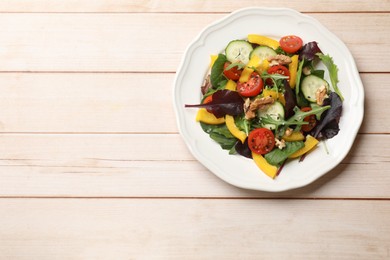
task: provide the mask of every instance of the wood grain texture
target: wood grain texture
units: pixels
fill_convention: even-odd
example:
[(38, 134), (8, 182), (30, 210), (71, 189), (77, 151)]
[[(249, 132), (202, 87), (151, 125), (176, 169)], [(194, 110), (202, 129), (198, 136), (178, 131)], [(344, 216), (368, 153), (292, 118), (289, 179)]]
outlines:
[[(225, 16), (221, 14), (122, 14), (48, 14), (32, 13), (10, 14), (6, 13), (0, 15), (0, 22), (3, 26), (0, 32), (0, 37), (2, 41), (0, 71), (92, 72), (172, 72), (176, 71), (185, 49), (201, 30), (211, 23)], [(390, 53), (382, 51), (390, 48), (390, 36), (389, 32), (390, 16), (384, 13), (368, 13), (363, 16), (357, 13), (335, 13), (329, 14), (317, 13), (312, 15), (344, 41), (356, 60), (359, 70), (363, 72), (390, 72)], [(164, 24), (163, 30), (157, 25)], [(178, 33), (179, 28), (186, 28)]]
[[(0, 4), (0, 259), (254, 259), (390, 259), (390, 253), (390, 124), (390, 119), (384, 108), (390, 97), (390, 32), (389, 0), (357, 1), (320, 0), (314, 3), (306, 0), (261, 3), (254, 0), (228, 1), (91, 0), (35, 0), (13, 1), (3, 0)], [(342, 163), (317, 181), (303, 188), (280, 193), (267, 193), (240, 189), (223, 182), (193, 158), (178, 132), (172, 105), (172, 92), (174, 75), (186, 47), (204, 27), (237, 9), (255, 5), (292, 8), (314, 17), (345, 42), (355, 58), (365, 89), (365, 118), (354, 146)]]
[[(173, 99), (172, 94), (174, 74), (148, 73), (77, 73), (3, 73), (0, 77), (0, 132), (63, 133), (177, 133), (177, 126), (173, 108)], [(361, 74), (362, 81), (368, 94), (366, 95), (365, 118), (359, 133), (389, 133), (390, 114), (383, 112), (383, 105), (390, 95), (390, 83), (387, 79), (387, 74)]]
[(0, 257), (4, 259), (51, 259), (55, 258), (68, 259), (212, 259), (220, 258), (233, 259), (284, 258), (287, 254), (290, 259), (315, 259), (319, 256), (325, 259), (389, 259), (390, 204), (383, 201), (372, 201), (258, 200), (180, 200), (140, 199), (124, 200), (100, 199), (82, 200), (64, 199), (60, 200), (10, 199), (0, 201), (0, 212), (8, 212), (0, 218), (0, 238)]
[(274, 197), (309, 198), (390, 198), (390, 170), (388, 156), (390, 152), (390, 135), (359, 135), (353, 149), (340, 165), (310, 186), (297, 190), (281, 193), (252, 192), (233, 187), (216, 177), (194, 159), (178, 135), (34, 135), (18, 135), (3, 135), (0, 140), (0, 170), (2, 178), (0, 196), (10, 197), (126, 197), (213, 197), (270, 198)]
[(0, 2), (0, 12), (80, 12), (84, 13), (105, 12), (113, 13), (120, 12), (124, 12), (128, 13), (135, 12), (161, 12), (165, 13), (180, 12), (188, 13), (201, 12), (230, 12), (242, 8), (255, 6), (264, 7), (292, 8), (302, 12), (377, 12), (390, 11), (389, 0), (375, 0), (367, 1), (363, 0), (353, 1), (320, 0), (315, 3), (309, 3), (303, 0), (295, 1), (282, 0), (275, 2), (261, 2), (254, 0), (245, 0), (237, 1), (229, 0), (221, 1), (189, 0), (181, 1), (177, 0), (171, 1), (147, 0), (118, 0), (114, 1), (94, 0), (82, 0), (84, 1), (71, 0), (65, 1), (35, 0), (16, 1), (4, 0)]

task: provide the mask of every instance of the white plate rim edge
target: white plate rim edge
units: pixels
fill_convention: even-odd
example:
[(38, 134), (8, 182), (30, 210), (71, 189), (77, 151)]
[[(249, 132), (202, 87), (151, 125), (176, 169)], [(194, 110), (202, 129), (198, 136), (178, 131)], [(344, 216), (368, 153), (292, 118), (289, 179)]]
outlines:
[(226, 23), (251, 13), (255, 13), (272, 12), (280, 14), (292, 15), (300, 19), (305, 19), (318, 28), (337, 40), (338, 47), (342, 49), (348, 61), (352, 71), (358, 73), (356, 64), (349, 50), (343, 42), (316, 19), (312, 17), (289, 8), (254, 7), (246, 7), (235, 11), (219, 19), (208, 25), (202, 30), (198, 34), (190, 43), (185, 50), (175, 75), (173, 86), (173, 104), (179, 133), (182, 137), (187, 147), (193, 156), (214, 174), (226, 182), (234, 186), (246, 189), (270, 192), (280, 192), (300, 188), (308, 185), (323, 176), (337, 166), (348, 154), (355, 140), (363, 120), (364, 114), (364, 90), (360, 77), (354, 77), (355, 84), (359, 91), (358, 98), (353, 104), (358, 110), (357, 125), (360, 127), (356, 127), (352, 133), (352, 138), (348, 139), (348, 149), (344, 149), (342, 154), (338, 158), (337, 162), (325, 169), (321, 175), (315, 175), (311, 178), (307, 178), (304, 182), (297, 183), (287, 186), (276, 186), (270, 187), (266, 185), (241, 185), (236, 183), (233, 179), (229, 179), (226, 175), (219, 174), (218, 166), (201, 156), (198, 151), (194, 150), (194, 145), (192, 144), (188, 135), (180, 121), (180, 115), (176, 100), (178, 88), (176, 87), (184, 77), (178, 73), (183, 71), (189, 63), (189, 56), (195, 49), (203, 44), (202, 38), (206, 38), (208, 34), (217, 29), (216, 27), (222, 26)]

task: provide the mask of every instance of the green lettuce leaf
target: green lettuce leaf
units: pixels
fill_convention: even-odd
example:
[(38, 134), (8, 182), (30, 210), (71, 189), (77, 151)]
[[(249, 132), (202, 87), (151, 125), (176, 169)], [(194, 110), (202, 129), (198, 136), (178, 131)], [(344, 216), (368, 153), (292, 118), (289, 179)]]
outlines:
[(230, 132), (227, 128), (226, 124), (216, 125), (211, 125), (200, 122), (201, 126), (204, 132), (205, 132), (209, 134), (211, 139), (212, 139), (220, 145), (222, 149), (229, 150), (233, 148), (237, 141), (237, 140)]
[(210, 77), (210, 82), (214, 89), (220, 87), (222, 81), (226, 80), (226, 79), (223, 74), (224, 69), (224, 65), (227, 60), (226, 56), (222, 54), (219, 54), (212, 67)]
[(278, 166), (282, 164), (290, 155), (294, 153), (300, 149), (304, 146), (304, 142), (302, 141), (296, 141), (292, 142), (286, 142), (286, 147), (282, 149), (276, 148), (270, 152), (266, 154), (265, 154), (264, 158), (268, 161), (267, 162), (273, 165)]
[(327, 54), (325, 55), (321, 53), (317, 53), (317, 55), (327, 68), (328, 70), (331, 83), (334, 90), (338, 95), (341, 99), (343, 101), (344, 99), (341, 92), (338, 87), (337, 84), (339, 82), (338, 77), (338, 68), (336, 64), (334, 62), (332, 57), (331, 57)]

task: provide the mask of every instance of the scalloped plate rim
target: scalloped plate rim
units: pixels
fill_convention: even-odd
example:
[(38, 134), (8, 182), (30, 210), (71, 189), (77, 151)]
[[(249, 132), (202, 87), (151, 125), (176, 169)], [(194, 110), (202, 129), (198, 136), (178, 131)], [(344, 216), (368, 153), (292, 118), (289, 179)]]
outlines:
[[(271, 192), (279, 192), (303, 187), (308, 185), (327, 173), (337, 166), (347, 155), (353, 144), (363, 120), (364, 110), (364, 89), (354, 60), (349, 50), (341, 40), (318, 21), (312, 17), (301, 13), (295, 10), (287, 8), (273, 8), (250, 7), (237, 10), (218, 20), (210, 24), (203, 29), (188, 46), (185, 51), (175, 76), (173, 91), (173, 105), (179, 132), (188, 148), (194, 157), (214, 174), (226, 182), (241, 188), (255, 190)], [(178, 91), (185, 75), (186, 70), (190, 64), (191, 56), (197, 49), (205, 45), (206, 38), (214, 31), (224, 27), (228, 23), (239, 19), (250, 14), (262, 14), (270, 12), (274, 14), (292, 15), (299, 20), (303, 20), (313, 26), (330, 36), (344, 53), (347, 62), (350, 67), (348, 72), (353, 74), (351, 80), (355, 80), (354, 84), (358, 92), (356, 100), (352, 105), (357, 108), (357, 114), (355, 117), (355, 127), (352, 131), (349, 139), (347, 143), (348, 148), (343, 150), (341, 154), (336, 160), (334, 164), (330, 165), (319, 174), (313, 175), (299, 182), (294, 182), (282, 185), (269, 185), (266, 183), (243, 183), (232, 177), (221, 170), (217, 162), (211, 160), (202, 152), (197, 147), (196, 141), (189, 133), (187, 129), (187, 125), (183, 124), (183, 116), (184, 109), (178, 101)], [(258, 174), (263, 174), (260, 169)]]

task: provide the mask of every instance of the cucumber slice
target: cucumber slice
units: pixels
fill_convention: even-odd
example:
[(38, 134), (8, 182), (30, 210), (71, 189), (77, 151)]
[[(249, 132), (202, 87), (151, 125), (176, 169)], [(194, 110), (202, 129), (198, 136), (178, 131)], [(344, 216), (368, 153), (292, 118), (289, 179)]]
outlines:
[(318, 89), (322, 86), (325, 86), (327, 92), (329, 90), (329, 86), (328, 82), (321, 78), (314, 75), (309, 75), (304, 78), (301, 83), (301, 90), (305, 98), (306, 99), (311, 102), (316, 102), (316, 93)]
[[(285, 113), (283, 105), (279, 102), (277, 101), (267, 108), (268, 109), (262, 110), (258, 110), (258, 117), (267, 117), (268, 115), (273, 119), (277, 121), (282, 120), (284, 119)], [(265, 124), (264, 127), (270, 129), (270, 130), (274, 130), (275, 129), (275, 125), (271, 124)]]
[(272, 48), (265, 46), (257, 46), (250, 54), (250, 58), (255, 55), (259, 57), (260, 59), (260, 65), (263, 61), (263, 60), (267, 59), (267, 58), (272, 56), (276, 56), (277, 54)]
[(227, 46), (225, 50), (227, 60), (233, 63), (239, 62), (245, 64), (249, 63), (249, 56), (253, 49), (252, 45), (248, 42), (244, 40), (235, 40), (230, 42)]

